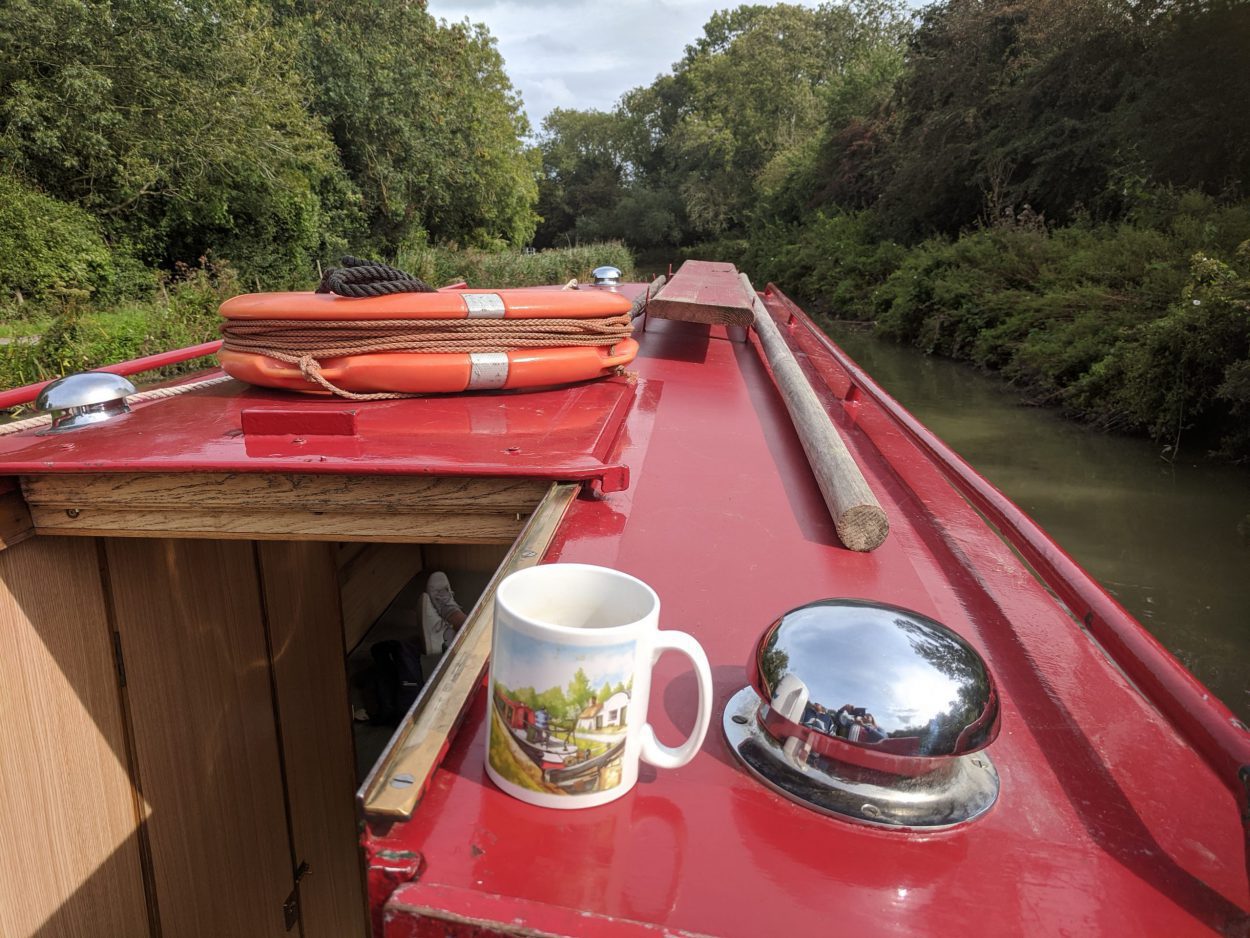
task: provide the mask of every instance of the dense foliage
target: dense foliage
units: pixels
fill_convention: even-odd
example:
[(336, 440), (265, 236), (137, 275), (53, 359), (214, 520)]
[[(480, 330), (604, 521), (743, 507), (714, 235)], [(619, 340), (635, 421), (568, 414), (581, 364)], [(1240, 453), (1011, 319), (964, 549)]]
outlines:
[(17, 223), (37, 206), (67, 235), (60, 249), (11, 229), (0, 262), (0, 302), (54, 293), (86, 295), (118, 281), (109, 268), (126, 267), (133, 282), (136, 262), (166, 273), (210, 254), (233, 265), (248, 281), (281, 286), (308, 281), (318, 259), (330, 260), (344, 249), (391, 255), (404, 243), (431, 240), (485, 247), (527, 244), (536, 223), (534, 166), (521, 138), (529, 130), (492, 38), (480, 28), (436, 22), (421, 3), (212, 0), (189, 4), (172, 0), (13, 0), (0, 6), (0, 188), (18, 194)]
[(1000, 371), (1035, 397), (1109, 428), (1150, 433), (1172, 452), (1183, 438), (1239, 458), (1250, 458), (1250, 317), (1247, 313), (1250, 151), (1250, 4), (1228, 0), (939, 0), (913, 16), (889, 0), (853, 0), (813, 7), (755, 5), (715, 14), (670, 73), (624, 95), (611, 113), (556, 111), (541, 128), (540, 241), (616, 236), (641, 249), (681, 246), (686, 254), (735, 260), (758, 280), (773, 280), (837, 317), (873, 320), (891, 338)]

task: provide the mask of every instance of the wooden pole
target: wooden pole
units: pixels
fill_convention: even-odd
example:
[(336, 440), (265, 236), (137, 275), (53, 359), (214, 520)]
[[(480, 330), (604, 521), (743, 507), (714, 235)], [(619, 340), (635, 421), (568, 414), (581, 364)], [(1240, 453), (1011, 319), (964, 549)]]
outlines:
[(860, 470), (745, 273), (739, 276), (754, 309), (754, 325), (775, 380), (833, 520), (839, 538), (847, 548), (857, 551), (871, 551), (883, 543), (889, 531), (888, 519), (866, 482)]
[(649, 283), (643, 293), (638, 296), (634, 301), (631, 310), (631, 319), (636, 319), (643, 314), (650, 299), (665, 285), (666, 279), (665, 275), (661, 275)]

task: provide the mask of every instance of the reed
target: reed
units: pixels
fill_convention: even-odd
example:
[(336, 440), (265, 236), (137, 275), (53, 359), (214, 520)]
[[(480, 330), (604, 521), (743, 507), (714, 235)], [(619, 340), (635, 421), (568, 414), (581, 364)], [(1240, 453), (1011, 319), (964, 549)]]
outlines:
[(621, 242), (613, 241), (531, 252), (514, 251), (492, 252), (470, 249), (464, 250), (428, 245), (401, 250), (396, 259), (396, 266), (436, 286), (464, 279), (472, 286), (515, 287), (564, 282), (575, 278), (582, 282), (589, 282), (592, 269), (604, 265), (619, 267), (627, 279), (633, 275), (635, 266), (633, 253)]

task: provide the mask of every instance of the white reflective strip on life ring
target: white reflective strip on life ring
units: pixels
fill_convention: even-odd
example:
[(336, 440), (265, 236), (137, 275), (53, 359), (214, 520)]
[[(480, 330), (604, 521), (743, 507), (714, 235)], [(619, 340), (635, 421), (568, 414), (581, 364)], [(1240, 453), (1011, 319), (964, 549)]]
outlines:
[(507, 353), (470, 353), (471, 372), (468, 386), (468, 390), (475, 390), (498, 389), (503, 387), (507, 381), (509, 370), (509, 361)]
[(468, 318), (504, 318), (506, 310), (502, 297), (493, 293), (483, 294), (461, 293), (466, 306)]

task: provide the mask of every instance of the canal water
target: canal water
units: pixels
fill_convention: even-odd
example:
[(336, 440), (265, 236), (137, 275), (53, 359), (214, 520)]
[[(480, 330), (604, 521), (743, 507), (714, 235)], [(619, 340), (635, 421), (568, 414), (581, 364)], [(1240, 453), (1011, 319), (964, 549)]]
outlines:
[(882, 341), (860, 327), (833, 325), (829, 335), (885, 389), (1035, 520), (1244, 721), (1250, 722), (1250, 470), (1208, 461), (1181, 442), (1179, 458), (1171, 464), (1161, 456), (1160, 446), (1141, 440), (1100, 434), (1043, 409), (1026, 406), (1011, 387), (970, 367)]

